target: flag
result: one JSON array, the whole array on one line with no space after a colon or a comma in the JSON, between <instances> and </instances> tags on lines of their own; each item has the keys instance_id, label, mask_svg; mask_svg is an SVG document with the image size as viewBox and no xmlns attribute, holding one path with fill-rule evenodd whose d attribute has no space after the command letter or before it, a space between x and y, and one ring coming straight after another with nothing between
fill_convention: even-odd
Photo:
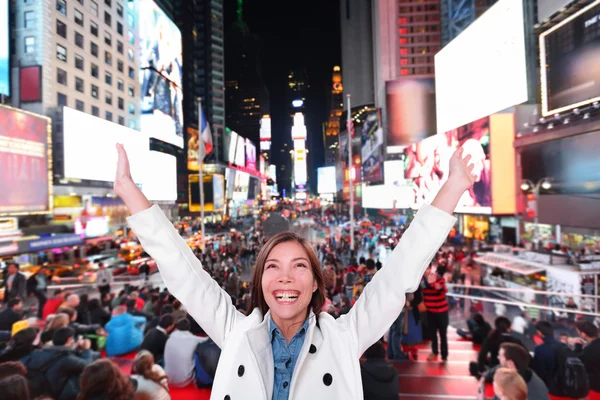
<instances>
[{"instance_id":1,"label":"flag","mask_svg":"<svg viewBox=\"0 0 600 400\"><path fill-rule=\"evenodd\" d=\"M202 108L201 102L199 99L198 103L199 111L199 135L198 146L199 162L202 162L206 156L212 152L213 146L211 130Z\"/></svg>"}]
</instances>

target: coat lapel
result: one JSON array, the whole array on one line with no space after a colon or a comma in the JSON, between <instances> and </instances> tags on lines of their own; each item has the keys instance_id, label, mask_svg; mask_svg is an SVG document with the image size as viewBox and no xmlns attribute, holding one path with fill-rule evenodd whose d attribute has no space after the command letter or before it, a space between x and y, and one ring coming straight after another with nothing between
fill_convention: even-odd
<instances>
[{"instance_id":1,"label":"coat lapel","mask_svg":"<svg viewBox=\"0 0 600 400\"><path fill-rule=\"evenodd\" d=\"M245 332L245 337L252 356L252 360L260 374L261 380L261 387L264 393L264 398L271 399L273 390L274 380L274 369L273 354L269 332L270 310L265 315L261 323Z\"/></svg>"},{"instance_id":2,"label":"coat lapel","mask_svg":"<svg viewBox=\"0 0 600 400\"><path fill-rule=\"evenodd\" d=\"M318 348L322 342L322 335L319 329L316 329L317 322L317 318L311 309L309 316L309 322L308 331L306 336L301 350L297 361L295 366L291 382L292 382L292 386L290 388L290 398L293 398L294 392L296 386L295 383L299 380L297 378L301 371L304 363L307 357L311 344ZM318 343L314 343L312 342L318 339Z\"/></svg>"}]
</instances>

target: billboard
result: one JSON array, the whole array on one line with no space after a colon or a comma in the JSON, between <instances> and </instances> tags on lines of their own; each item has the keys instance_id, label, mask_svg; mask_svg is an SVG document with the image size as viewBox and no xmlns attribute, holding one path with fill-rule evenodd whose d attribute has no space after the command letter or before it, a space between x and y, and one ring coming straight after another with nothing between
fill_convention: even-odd
<instances>
[{"instance_id":1,"label":"billboard","mask_svg":"<svg viewBox=\"0 0 600 400\"><path fill-rule=\"evenodd\" d=\"M235 201L246 201L248 197L249 182L250 176L249 174L241 171L236 171L235 176L233 188L233 192L232 199Z\"/></svg>"},{"instance_id":2,"label":"billboard","mask_svg":"<svg viewBox=\"0 0 600 400\"><path fill-rule=\"evenodd\" d=\"M384 185L362 185L362 207L374 209L406 209L412 206L413 193L412 186L404 177L404 162L401 160L390 160L384 162Z\"/></svg>"},{"instance_id":3,"label":"billboard","mask_svg":"<svg viewBox=\"0 0 600 400\"><path fill-rule=\"evenodd\" d=\"M318 168L318 194L337 193L336 180L336 166L330 166L328 167L322 167Z\"/></svg>"},{"instance_id":4,"label":"billboard","mask_svg":"<svg viewBox=\"0 0 600 400\"><path fill-rule=\"evenodd\" d=\"M0 187L0 215L32 213L45 213L51 210L50 198L52 191L51 167L49 157L51 139L50 122L48 118L6 107L0 105Z\"/></svg>"},{"instance_id":5,"label":"billboard","mask_svg":"<svg viewBox=\"0 0 600 400\"><path fill-rule=\"evenodd\" d=\"M387 146L405 146L416 142L436 133L436 108L435 83L433 78L402 78L402 79L386 82L386 101L388 120Z\"/></svg>"},{"instance_id":6,"label":"billboard","mask_svg":"<svg viewBox=\"0 0 600 400\"><path fill-rule=\"evenodd\" d=\"M143 181L142 187L142 191L150 201L177 201L177 161L175 156L166 153L154 151L149 151L145 162L146 168L146 174Z\"/></svg>"},{"instance_id":7,"label":"billboard","mask_svg":"<svg viewBox=\"0 0 600 400\"><path fill-rule=\"evenodd\" d=\"M9 0L0 0L0 95L10 96L10 78L9 49L10 31L9 22Z\"/></svg>"},{"instance_id":8,"label":"billboard","mask_svg":"<svg viewBox=\"0 0 600 400\"><path fill-rule=\"evenodd\" d=\"M203 175L204 208L204 212L222 212L224 208L224 175L214 174L212 175ZM201 208L199 184L199 174L194 174L188 176L189 188L188 186L189 200L189 212L200 212Z\"/></svg>"},{"instance_id":9,"label":"billboard","mask_svg":"<svg viewBox=\"0 0 600 400\"><path fill-rule=\"evenodd\" d=\"M261 142L262 141L270 141L271 139L271 120L270 116L266 115L261 118L260 125L260 129L259 133Z\"/></svg>"},{"instance_id":10,"label":"billboard","mask_svg":"<svg viewBox=\"0 0 600 400\"><path fill-rule=\"evenodd\" d=\"M489 9L458 36L435 55L436 116L437 120L437 132L441 134L486 116L490 115L528 100L525 28L523 6L523 0L500 0Z\"/></svg>"},{"instance_id":11,"label":"billboard","mask_svg":"<svg viewBox=\"0 0 600 400\"><path fill-rule=\"evenodd\" d=\"M294 122L292 128L292 140L303 140L307 138L307 129L305 125L305 119L303 114L299 112L294 114L293 120Z\"/></svg>"},{"instance_id":12,"label":"billboard","mask_svg":"<svg viewBox=\"0 0 600 400\"><path fill-rule=\"evenodd\" d=\"M141 131L149 136L183 148L182 65L182 41L181 32L153 0L136 0L136 6L138 14L139 44L139 76L141 95L141 114L140 121Z\"/></svg>"},{"instance_id":13,"label":"billboard","mask_svg":"<svg viewBox=\"0 0 600 400\"><path fill-rule=\"evenodd\" d=\"M252 170L256 170L257 168L256 157L256 148L254 144L248 139L246 139L245 142L245 154L246 160L245 166L250 169Z\"/></svg>"},{"instance_id":14,"label":"billboard","mask_svg":"<svg viewBox=\"0 0 600 400\"><path fill-rule=\"evenodd\" d=\"M143 184L147 175L147 167L149 151L149 138L140 132L64 106L63 111L64 178L113 182L116 174L117 154L115 147L116 143L122 143L127 151L130 162L132 177L137 184Z\"/></svg>"},{"instance_id":15,"label":"billboard","mask_svg":"<svg viewBox=\"0 0 600 400\"><path fill-rule=\"evenodd\" d=\"M471 155L471 162L474 166L472 173L476 176L476 180L472 188L464 193L459 202L456 211L460 213L485 214L492 214L491 185L490 134L490 118L486 117L439 135L433 136L410 146L405 149L405 179L413 179L413 206L417 208L424 203L430 203L448 178L449 159L459 146L463 146L465 155Z\"/></svg>"},{"instance_id":16,"label":"billboard","mask_svg":"<svg viewBox=\"0 0 600 400\"><path fill-rule=\"evenodd\" d=\"M598 68L598 62L600 55L600 0L591 4L540 35L539 39L541 64L542 114L546 116L589 104L600 100L600 76Z\"/></svg>"},{"instance_id":17,"label":"billboard","mask_svg":"<svg viewBox=\"0 0 600 400\"><path fill-rule=\"evenodd\" d=\"M543 22L557 12L564 8L574 0L543 0L536 3L538 14L538 21Z\"/></svg>"},{"instance_id":18,"label":"billboard","mask_svg":"<svg viewBox=\"0 0 600 400\"><path fill-rule=\"evenodd\" d=\"M187 166L188 170L193 171L199 171L198 155L199 145L199 130L188 126L187 130L187 148L188 146L187 155Z\"/></svg>"},{"instance_id":19,"label":"billboard","mask_svg":"<svg viewBox=\"0 0 600 400\"><path fill-rule=\"evenodd\" d=\"M225 177L226 183L226 199L232 199L235 185L236 172L238 172L235 170L230 168L226 168L226 173Z\"/></svg>"},{"instance_id":20,"label":"billboard","mask_svg":"<svg viewBox=\"0 0 600 400\"><path fill-rule=\"evenodd\" d=\"M361 154L362 168L362 181L366 183L375 184L384 184L384 175L383 171L384 165L383 130L380 123L380 110L370 113L365 117L362 128L361 142L362 144Z\"/></svg>"},{"instance_id":21,"label":"billboard","mask_svg":"<svg viewBox=\"0 0 600 400\"><path fill-rule=\"evenodd\" d=\"M237 165L237 166L244 167L245 165L245 138L242 137L236 134L237 138L234 157L233 163Z\"/></svg>"},{"instance_id":22,"label":"billboard","mask_svg":"<svg viewBox=\"0 0 600 400\"><path fill-rule=\"evenodd\" d=\"M293 164L294 181L295 185L305 185L307 182L307 162L306 157L307 155L305 147L305 140L294 140L294 166Z\"/></svg>"}]
</instances>

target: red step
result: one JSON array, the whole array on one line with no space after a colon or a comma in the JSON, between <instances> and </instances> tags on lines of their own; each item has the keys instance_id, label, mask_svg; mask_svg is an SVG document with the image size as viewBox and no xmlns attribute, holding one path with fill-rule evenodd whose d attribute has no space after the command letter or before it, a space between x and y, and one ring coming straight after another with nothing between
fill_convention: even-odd
<instances>
[{"instance_id":1,"label":"red step","mask_svg":"<svg viewBox=\"0 0 600 400\"><path fill-rule=\"evenodd\" d=\"M468 376L438 376L434 377L430 376L419 377L415 376L409 376L405 377L400 377L400 396L402 399L406 395L416 396L421 399L432 398L445 398L458 400L463 398L470 399L475 399L478 391L478 383L475 378Z\"/></svg>"},{"instance_id":2,"label":"red step","mask_svg":"<svg viewBox=\"0 0 600 400\"><path fill-rule=\"evenodd\" d=\"M448 343L449 351L456 350L470 350L479 351L480 346L475 345L471 342L467 341L457 341L449 340ZM409 348L426 349L430 348L430 342L426 343L422 343L415 346L406 346Z\"/></svg>"},{"instance_id":3,"label":"red step","mask_svg":"<svg viewBox=\"0 0 600 400\"><path fill-rule=\"evenodd\" d=\"M459 362L463 362L465 366L471 361L476 361L478 352L474 350L457 350L449 349L449 356L447 360ZM418 361L426 361L427 356L431 353L430 347L425 349L418 349ZM440 356L438 356L438 362L441 362Z\"/></svg>"},{"instance_id":4,"label":"red step","mask_svg":"<svg viewBox=\"0 0 600 400\"><path fill-rule=\"evenodd\" d=\"M462 362L458 363L421 362L401 361L403 362L393 362L396 369L401 376L433 376L431 377L440 376L469 376L468 365Z\"/></svg>"}]
</instances>

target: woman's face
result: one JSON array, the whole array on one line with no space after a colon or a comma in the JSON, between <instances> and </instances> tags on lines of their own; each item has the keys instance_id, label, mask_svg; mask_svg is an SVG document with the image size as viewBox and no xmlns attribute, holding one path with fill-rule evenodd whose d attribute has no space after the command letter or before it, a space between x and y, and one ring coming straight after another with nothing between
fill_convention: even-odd
<instances>
[{"instance_id":1,"label":"woman's face","mask_svg":"<svg viewBox=\"0 0 600 400\"><path fill-rule=\"evenodd\" d=\"M265 300L271 311L272 316L276 324L280 325L286 322L303 322L313 294L317 289L317 283L314 278L312 270L307 254L299 243L290 241L278 244L271 251L266 261L262 278L262 289Z\"/></svg>"}]
</instances>

